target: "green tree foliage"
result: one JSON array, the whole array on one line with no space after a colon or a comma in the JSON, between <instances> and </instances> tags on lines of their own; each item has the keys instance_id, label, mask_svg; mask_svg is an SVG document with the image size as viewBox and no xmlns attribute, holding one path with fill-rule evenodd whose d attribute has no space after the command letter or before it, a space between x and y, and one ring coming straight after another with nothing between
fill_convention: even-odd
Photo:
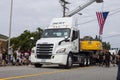
<instances>
[{"instance_id":1,"label":"green tree foliage","mask_svg":"<svg viewBox=\"0 0 120 80\"><path fill-rule=\"evenodd\" d=\"M14 44L14 50L20 47L21 50L26 51L30 49L34 46L35 46L36 41L38 40L38 35L41 39L41 35L43 30L41 28L37 28L37 31L33 32L31 32L27 30L24 31L21 35L17 37L11 38L11 44ZM35 39L33 40L29 39L32 37Z\"/></svg>"},{"instance_id":2,"label":"green tree foliage","mask_svg":"<svg viewBox=\"0 0 120 80\"><path fill-rule=\"evenodd\" d=\"M31 32L27 30L26 30L21 34L17 37L15 37L11 38L11 44L14 44L14 50L15 50L20 47L21 50L26 51L30 49L34 46L35 46L36 41L40 38L41 38L42 32L43 30L41 28L37 28L37 31L33 32ZM109 42L102 42L103 48L104 49L110 49L111 47ZM92 37L88 36L85 37L92 39ZM34 37L34 40L29 39L32 37ZM96 39L98 39L97 37Z\"/></svg>"},{"instance_id":3,"label":"green tree foliage","mask_svg":"<svg viewBox=\"0 0 120 80\"><path fill-rule=\"evenodd\" d=\"M102 42L103 48L104 49L105 49L109 50L111 47L110 43L108 42Z\"/></svg>"}]
</instances>

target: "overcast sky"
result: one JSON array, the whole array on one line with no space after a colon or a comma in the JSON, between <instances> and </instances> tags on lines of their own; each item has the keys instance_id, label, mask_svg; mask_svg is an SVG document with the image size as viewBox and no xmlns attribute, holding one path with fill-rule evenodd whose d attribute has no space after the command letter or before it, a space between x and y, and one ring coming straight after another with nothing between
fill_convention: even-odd
<instances>
[{"instance_id":1,"label":"overcast sky","mask_svg":"<svg viewBox=\"0 0 120 80\"><path fill-rule=\"evenodd\" d=\"M12 37L16 37L20 35L24 30L36 31L36 28L40 27L43 29L50 24L50 22L53 18L62 17L62 8L59 2L59 0L13 0L14 1L13 6L13 14L12 27L12 31L11 35ZM102 34L103 41L110 42L110 43L112 46L113 47L120 47L120 19L119 21L120 15L120 0L104 0L104 3L102 4L95 3L95 2L91 5L79 12L80 13L82 13L82 15L79 15L77 14L72 17L79 23L78 28L79 28L81 37L88 35L95 37L99 32L99 27L96 16L96 11L101 11L102 9L102 5L103 5L103 11L108 11L110 12L104 26L103 35ZM2 34L8 36L9 32L9 24L10 6L10 2L11 0L0 0L0 34ZM67 5L68 9L69 7L69 11L73 10L75 8L81 4L87 3L85 2L88 0L65 0L71 3L71 4ZM114 35L116 36L111 36Z\"/></svg>"}]
</instances>

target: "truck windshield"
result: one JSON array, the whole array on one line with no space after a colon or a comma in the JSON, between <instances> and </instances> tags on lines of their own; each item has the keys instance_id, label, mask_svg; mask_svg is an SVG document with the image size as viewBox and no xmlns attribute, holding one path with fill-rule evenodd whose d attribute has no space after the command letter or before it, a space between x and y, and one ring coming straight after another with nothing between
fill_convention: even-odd
<instances>
[{"instance_id":1,"label":"truck windshield","mask_svg":"<svg viewBox=\"0 0 120 80\"><path fill-rule=\"evenodd\" d=\"M55 29L45 29L43 32L42 36L43 38L56 37L54 38L59 37L69 37L70 35L70 29L66 28L59 28Z\"/></svg>"}]
</instances>

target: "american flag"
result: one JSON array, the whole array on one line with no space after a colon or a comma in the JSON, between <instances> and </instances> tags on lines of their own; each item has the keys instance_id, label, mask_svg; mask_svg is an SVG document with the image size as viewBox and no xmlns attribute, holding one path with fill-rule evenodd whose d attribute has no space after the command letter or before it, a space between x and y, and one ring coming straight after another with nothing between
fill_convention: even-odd
<instances>
[{"instance_id":1,"label":"american flag","mask_svg":"<svg viewBox=\"0 0 120 80\"><path fill-rule=\"evenodd\" d=\"M99 35L102 35L103 31L104 24L109 12L96 12L96 15L97 17L100 30L99 31Z\"/></svg>"}]
</instances>

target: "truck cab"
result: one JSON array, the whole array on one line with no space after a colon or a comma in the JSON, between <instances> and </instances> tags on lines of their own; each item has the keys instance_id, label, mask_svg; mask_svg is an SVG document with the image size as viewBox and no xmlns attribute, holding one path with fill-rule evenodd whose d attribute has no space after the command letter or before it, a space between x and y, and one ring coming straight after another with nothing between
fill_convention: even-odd
<instances>
[{"instance_id":1,"label":"truck cab","mask_svg":"<svg viewBox=\"0 0 120 80\"><path fill-rule=\"evenodd\" d=\"M73 54L75 54L79 53L79 30L75 27L73 23L73 19L70 17L66 17L62 18L57 18L53 19L49 27L44 30L42 35L41 39L39 39L36 43L35 49L34 47L32 50L31 59L31 63L35 65L35 67L40 67L44 64L56 64L65 66L66 68L70 68L72 66L73 62Z\"/></svg>"}]
</instances>

